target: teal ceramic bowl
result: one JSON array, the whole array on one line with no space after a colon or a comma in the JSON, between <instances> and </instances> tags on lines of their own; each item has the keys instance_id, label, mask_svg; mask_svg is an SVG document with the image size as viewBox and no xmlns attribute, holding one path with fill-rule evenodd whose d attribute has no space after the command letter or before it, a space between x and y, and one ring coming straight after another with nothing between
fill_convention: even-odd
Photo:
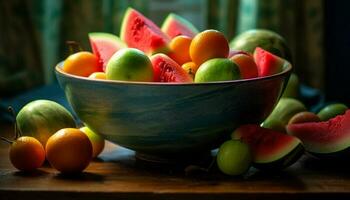
<instances>
[{"instance_id":1,"label":"teal ceramic bowl","mask_svg":"<svg viewBox=\"0 0 350 200\"><path fill-rule=\"evenodd\" d=\"M292 69L290 64L286 63L283 72L271 76L251 79L196 84L152 83L100 80L94 80L65 73L60 68L61 64L56 67L57 78L66 95L67 100L80 119L90 128L110 141L143 154L154 155L169 155L186 153L186 155L198 152L204 152L215 148L228 138L233 130L241 124L250 123L259 123L269 115L281 95L282 91L286 84Z\"/></svg>"}]
</instances>

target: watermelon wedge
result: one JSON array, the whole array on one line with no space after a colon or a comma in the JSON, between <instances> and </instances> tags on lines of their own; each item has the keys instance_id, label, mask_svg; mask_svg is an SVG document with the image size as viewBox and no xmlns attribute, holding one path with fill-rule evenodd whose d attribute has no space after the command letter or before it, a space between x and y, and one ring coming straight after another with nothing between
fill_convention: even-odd
<instances>
[{"instance_id":1,"label":"watermelon wedge","mask_svg":"<svg viewBox=\"0 0 350 200\"><path fill-rule=\"evenodd\" d=\"M98 58L100 63L103 68L103 71L105 71L106 66L109 60L115 52L116 52L121 49L126 47L125 43L120 40L118 36L109 33L99 32L93 32L88 34L91 46L93 52Z\"/></svg>"},{"instance_id":2,"label":"watermelon wedge","mask_svg":"<svg viewBox=\"0 0 350 200\"><path fill-rule=\"evenodd\" d=\"M257 47L254 52L254 59L257 65L258 69L258 75L261 76L259 77L272 75L278 73L282 71L283 67L286 63L287 62L283 59L259 47Z\"/></svg>"},{"instance_id":3,"label":"watermelon wedge","mask_svg":"<svg viewBox=\"0 0 350 200\"><path fill-rule=\"evenodd\" d=\"M170 13L165 20L162 25L161 30L171 38L171 39L179 35L184 35L193 38L198 32L198 31L194 25L190 22L184 18L176 14L172 13Z\"/></svg>"},{"instance_id":4,"label":"watermelon wedge","mask_svg":"<svg viewBox=\"0 0 350 200\"><path fill-rule=\"evenodd\" d=\"M125 14L123 19L122 26L120 34L121 39L126 43L128 47L132 48L136 48L144 52L145 54L150 55L161 52L166 53L169 51L168 44L170 42L170 38L165 34L161 31L159 27L139 12L132 8L128 8Z\"/></svg>"}]
</instances>

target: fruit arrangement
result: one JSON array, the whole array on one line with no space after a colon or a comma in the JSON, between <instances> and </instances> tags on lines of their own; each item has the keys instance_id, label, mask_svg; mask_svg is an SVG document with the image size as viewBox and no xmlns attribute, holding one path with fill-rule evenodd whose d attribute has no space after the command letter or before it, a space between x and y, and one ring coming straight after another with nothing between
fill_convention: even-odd
<instances>
[{"instance_id":1,"label":"fruit arrangement","mask_svg":"<svg viewBox=\"0 0 350 200\"><path fill-rule=\"evenodd\" d=\"M210 29L200 32L187 20L175 14L170 13L160 28L150 20L134 9L129 8L123 18L120 37L109 33L89 33L92 52L83 51L72 54L64 61L62 70L67 73L93 79L102 79L124 81L151 82L193 83L237 80L268 76L281 72L286 64L286 60L276 55L284 56L289 53L287 47L283 45L284 41L280 36L276 36L269 32L263 31L260 35L264 36L264 40L270 40L272 36L277 39L275 44L264 49L259 47L266 47L266 43L249 44L253 49L236 50L234 41L231 50L227 38L219 31ZM276 54L270 53L270 49L277 49L282 48Z\"/></svg>"}]
</instances>

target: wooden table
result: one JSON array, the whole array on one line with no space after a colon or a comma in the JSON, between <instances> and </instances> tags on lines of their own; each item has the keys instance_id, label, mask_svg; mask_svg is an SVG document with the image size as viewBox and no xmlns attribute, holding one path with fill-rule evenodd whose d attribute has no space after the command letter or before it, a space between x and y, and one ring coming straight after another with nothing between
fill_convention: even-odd
<instances>
[{"instance_id":1,"label":"wooden table","mask_svg":"<svg viewBox=\"0 0 350 200\"><path fill-rule=\"evenodd\" d=\"M245 177L229 177L216 172L208 173L194 173L186 174L183 169L177 170L144 164L136 159L133 152L108 143L99 159L92 162L84 173L73 177L65 177L47 165L36 172L30 174L26 174L16 171L11 165L8 159L7 147L4 143L0 145L0 200L21 199L43 199L48 200L63 199L67 200L76 199L88 200L93 199L111 199L115 200L132 199L140 199L144 200L151 199L198 199L202 200L213 199L277 199L281 200L286 199L350 199L350 164L343 163L339 164L331 162L321 162L305 155L299 162L282 172L270 174L256 170L252 168Z\"/></svg>"}]
</instances>

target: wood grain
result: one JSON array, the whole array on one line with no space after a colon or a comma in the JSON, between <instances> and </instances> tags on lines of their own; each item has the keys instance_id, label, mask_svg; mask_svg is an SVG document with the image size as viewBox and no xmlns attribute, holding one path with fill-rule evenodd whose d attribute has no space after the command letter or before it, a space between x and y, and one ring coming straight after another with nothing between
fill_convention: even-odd
<instances>
[{"instance_id":1,"label":"wood grain","mask_svg":"<svg viewBox=\"0 0 350 200\"><path fill-rule=\"evenodd\" d=\"M270 199L350 199L350 181L349 164L342 165L329 162L323 162L304 156L301 161L284 171L271 174L251 169L245 177L229 177L221 174L215 170L211 173L198 173L186 174L183 169L177 169L170 167L148 165L134 158L134 152L108 143L100 158L92 162L84 173L74 177L62 175L47 165L30 175L17 171L9 164L6 145L0 145L0 200L23 199L64 199L68 200L75 199L173 199Z\"/></svg>"}]
</instances>

